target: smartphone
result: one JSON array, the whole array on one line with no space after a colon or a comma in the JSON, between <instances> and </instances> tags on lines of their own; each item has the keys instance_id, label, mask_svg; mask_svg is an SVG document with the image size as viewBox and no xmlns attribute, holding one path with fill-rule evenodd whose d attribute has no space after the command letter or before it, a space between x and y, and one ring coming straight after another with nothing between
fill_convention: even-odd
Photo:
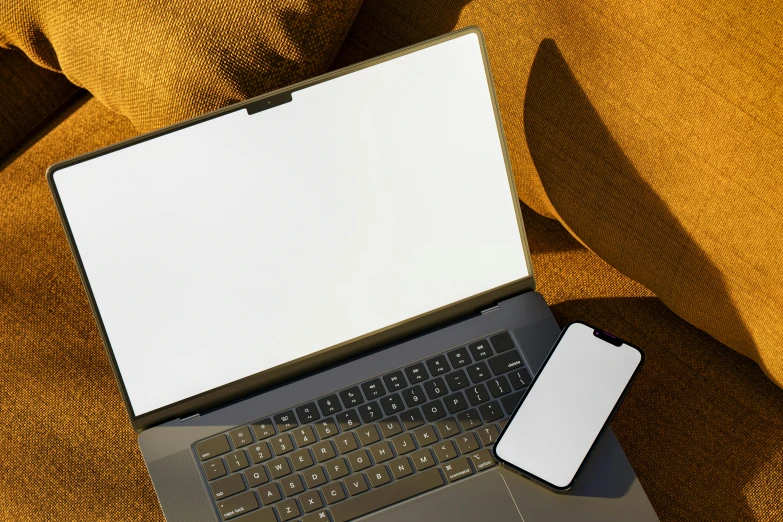
<instances>
[{"instance_id":1,"label":"smartphone","mask_svg":"<svg viewBox=\"0 0 783 522\"><path fill-rule=\"evenodd\" d=\"M580 322L574 322L565 328L496 442L493 451L500 464L556 492L566 493L573 487L579 472L601 433L610 420L642 365L644 357L641 350L610 334Z\"/></svg>"}]
</instances>

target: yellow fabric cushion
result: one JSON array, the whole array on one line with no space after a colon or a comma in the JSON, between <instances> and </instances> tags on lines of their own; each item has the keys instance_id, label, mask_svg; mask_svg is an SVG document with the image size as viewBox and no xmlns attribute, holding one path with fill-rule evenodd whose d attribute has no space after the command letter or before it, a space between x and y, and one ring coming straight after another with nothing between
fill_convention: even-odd
<instances>
[{"instance_id":1,"label":"yellow fabric cushion","mask_svg":"<svg viewBox=\"0 0 783 522\"><path fill-rule=\"evenodd\" d=\"M75 84L87 89L108 107L130 118L137 129L145 131L188 118L321 73L329 66L340 47L362 0L236 0L229 3L203 0L176 0L153 2L90 0L76 4L51 0L33 0L25 2L12 2L0 11L0 47L20 48L38 65L63 72Z\"/></svg>"},{"instance_id":2,"label":"yellow fabric cushion","mask_svg":"<svg viewBox=\"0 0 783 522\"><path fill-rule=\"evenodd\" d=\"M728 346L755 360L775 383L783 387L783 157L783 55L779 47L783 4L780 0L751 5L746 2L596 0L541 2L485 0L442 2L423 0L410 6L403 0L367 0L336 64L341 66L458 26L477 25L484 31L520 198L541 214L558 219L584 244L623 273L650 288L672 311ZM382 24L383 31L368 30Z\"/></svg>"}]
</instances>

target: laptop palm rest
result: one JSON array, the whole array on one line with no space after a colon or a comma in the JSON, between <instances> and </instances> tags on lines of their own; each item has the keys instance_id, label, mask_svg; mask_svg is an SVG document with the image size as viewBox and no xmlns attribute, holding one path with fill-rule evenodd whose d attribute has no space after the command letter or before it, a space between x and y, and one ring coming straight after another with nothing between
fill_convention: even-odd
<instances>
[{"instance_id":1,"label":"laptop palm rest","mask_svg":"<svg viewBox=\"0 0 783 522\"><path fill-rule=\"evenodd\" d=\"M402 520L426 520L430 522L478 522L490 519L506 522L524 521L503 476L496 472L488 472L461 481L451 486L414 499L362 519L375 522L398 522Z\"/></svg>"}]
</instances>

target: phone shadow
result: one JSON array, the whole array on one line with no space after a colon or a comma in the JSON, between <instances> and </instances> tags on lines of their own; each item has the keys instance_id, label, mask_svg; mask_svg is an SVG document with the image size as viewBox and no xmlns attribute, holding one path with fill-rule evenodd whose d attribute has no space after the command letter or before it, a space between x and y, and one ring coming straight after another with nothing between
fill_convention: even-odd
<instances>
[{"instance_id":1,"label":"phone shadow","mask_svg":"<svg viewBox=\"0 0 783 522\"><path fill-rule=\"evenodd\" d=\"M602 432L595 446L589 455L570 492L571 496L606 498L620 498L625 496L630 489L636 477L635 473L611 428L607 426Z\"/></svg>"}]
</instances>

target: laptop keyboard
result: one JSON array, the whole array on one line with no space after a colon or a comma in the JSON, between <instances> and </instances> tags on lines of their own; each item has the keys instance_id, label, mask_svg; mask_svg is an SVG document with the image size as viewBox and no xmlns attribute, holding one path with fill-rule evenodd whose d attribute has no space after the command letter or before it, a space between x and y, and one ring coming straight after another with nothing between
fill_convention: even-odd
<instances>
[{"instance_id":1,"label":"laptop keyboard","mask_svg":"<svg viewBox=\"0 0 783 522\"><path fill-rule=\"evenodd\" d=\"M242 522L346 522L496 466L490 448L532 379L509 333L501 332L387 373L200 442L193 445L221 519Z\"/></svg>"}]
</instances>

